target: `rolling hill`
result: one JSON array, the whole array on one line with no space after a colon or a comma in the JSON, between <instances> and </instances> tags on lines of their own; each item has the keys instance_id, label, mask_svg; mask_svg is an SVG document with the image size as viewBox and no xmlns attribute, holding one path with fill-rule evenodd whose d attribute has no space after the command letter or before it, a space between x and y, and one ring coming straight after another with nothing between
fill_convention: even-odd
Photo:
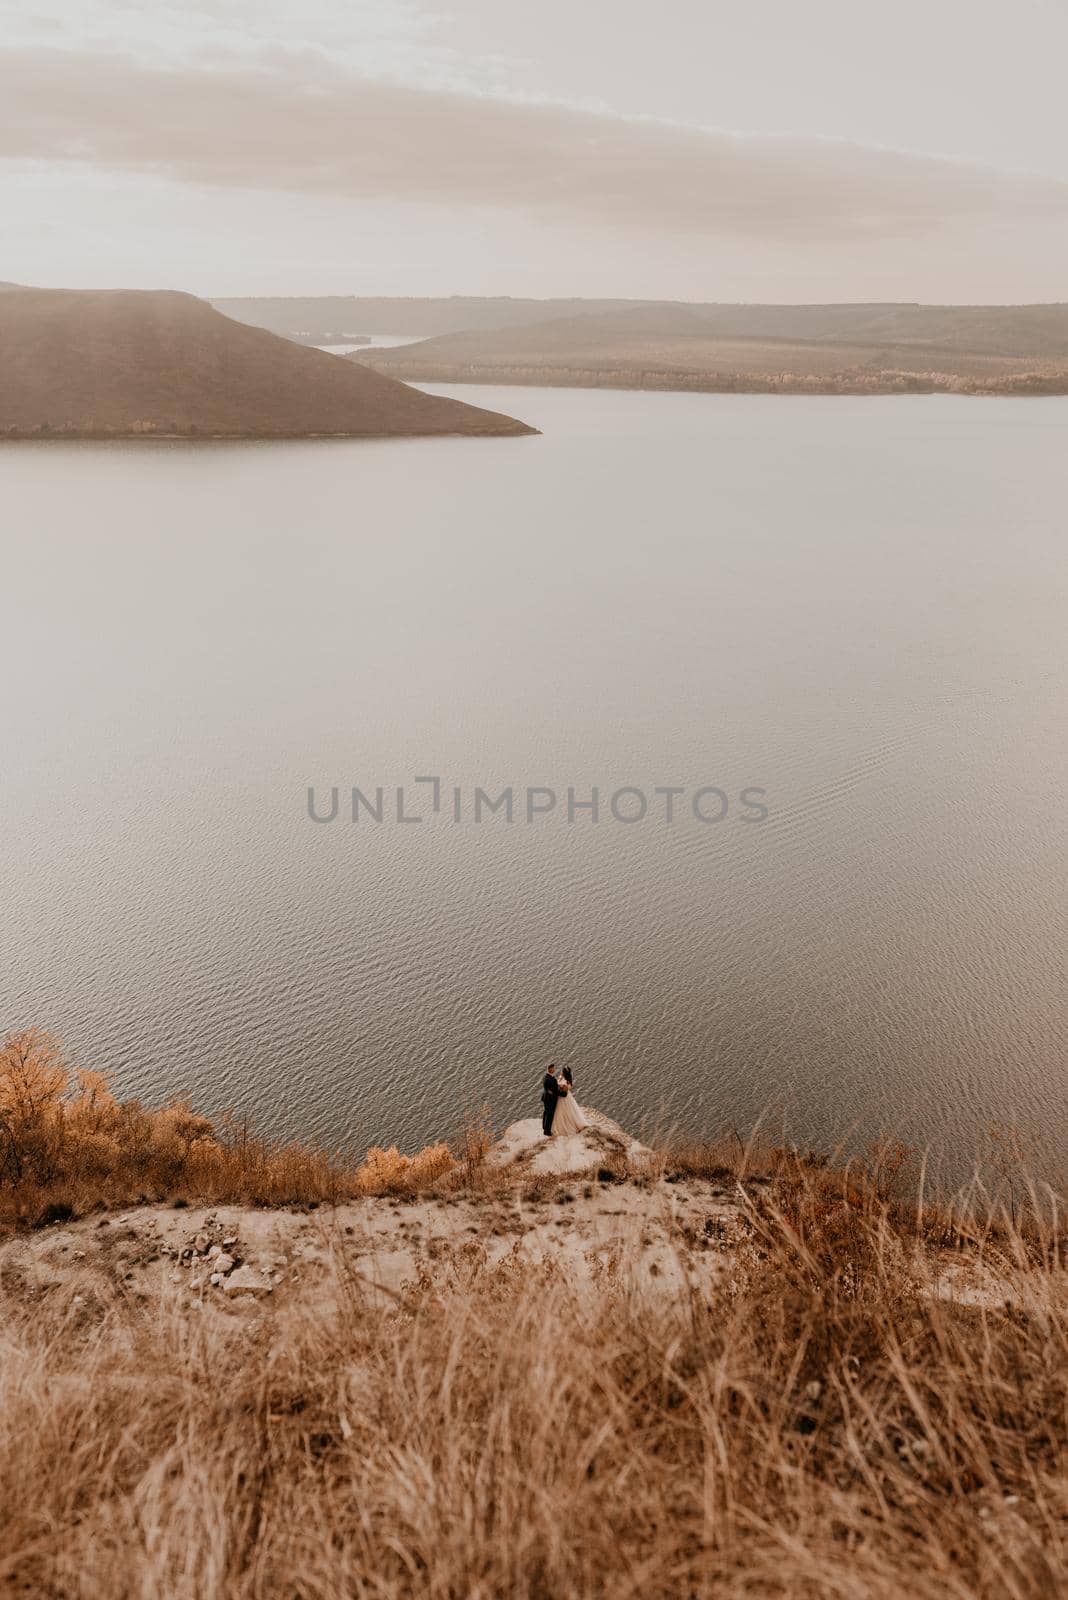
<instances>
[{"instance_id":1,"label":"rolling hill","mask_svg":"<svg viewBox=\"0 0 1068 1600\"><path fill-rule=\"evenodd\" d=\"M1068 305L1008 307L946 307L905 305L748 306L640 304L559 316L519 327L450 333L399 347L376 349L368 357L378 370L408 379L678 389L834 392L952 391L970 393L1068 393Z\"/></svg>"},{"instance_id":2,"label":"rolling hill","mask_svg":"<svg viewBox=\"0 0 1068 1600\"><path fill-rule=\"evenodd\" d=\"M943 390L965 394L1068 394L1068 306L698 306L639 304L494 331L470 330L369 352L369 363L398 378L450 382L511 382L614 387L873 394Z\"/></svg>"},{"instance_id":3,"label":"rolling hill","mask_svg":"<svg viewBox=\"0 0 1068 1600\"><path fill-rule=\"evenodd\" d=\"M520 327L558 317L625 308L640 303L623 300L596 301L577 298L550 300L526 299L503 296L395 297L324 296L320 297L246 297L214 299L210 302L227 316L291 337L306 336L321 344L330 342L329 331L343 330L353 334L393 334L430 337L439 334L474 330L489 331Z\"/></svg>"},{"instance_id":4,"label":"rolling hill","mask_svg":"<svg viewBox=\"0 0 1068 1600\"><path fill-rule=\"evenodd\" d=\"M317 436L356 437L447 435L520 435L536 431L509 417L422 392L354 363L230 319L196 296L170 291L72 291L11 286L0 293L0 437L60 437L144 436L286 438Z\"/></svg>"}]
</instances>

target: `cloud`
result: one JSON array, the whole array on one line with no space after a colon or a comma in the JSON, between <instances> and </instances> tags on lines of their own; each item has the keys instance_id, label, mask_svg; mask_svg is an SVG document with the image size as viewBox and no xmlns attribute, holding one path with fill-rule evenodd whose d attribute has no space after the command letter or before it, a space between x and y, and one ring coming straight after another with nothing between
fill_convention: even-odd
<instances>
[{"instance_id":1,"label":"cloud","mask_svg":"<svg viewBox=\"0 0 1068 1600\"><path fill-rule=\"evenodd\" d=\"M89 164L99 170L160 174L194 184L520 210L531 214L647 230L789 240L857 241L923 236L950 222L1004 223L1068 217L1068 185L1050 179L836 141L728 134L568 108L443 91L348 75L314 57L280 57L261 66L152 68L125 57L30 49L0 53L0 157Z\"/></svg>"}]
</instances>

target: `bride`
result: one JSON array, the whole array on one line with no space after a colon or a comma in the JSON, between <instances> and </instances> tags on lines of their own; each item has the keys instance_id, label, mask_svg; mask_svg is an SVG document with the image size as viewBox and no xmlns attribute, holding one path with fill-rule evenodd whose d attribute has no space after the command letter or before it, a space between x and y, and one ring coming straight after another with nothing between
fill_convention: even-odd
<instances>
[{"instance_id":1,"label":"bride","mask_svg":"<svg viewBox=\"0 0 1068 1600\"><path fill-rule=\"evenodd\" d=\"M551 1127L552 1136L565 1136L579 1133L588 1126L587 1119L575 1099L572 1073L570 1068L565 1066L562 1071L558 1098Z\"/></svg>"}]
</instances>

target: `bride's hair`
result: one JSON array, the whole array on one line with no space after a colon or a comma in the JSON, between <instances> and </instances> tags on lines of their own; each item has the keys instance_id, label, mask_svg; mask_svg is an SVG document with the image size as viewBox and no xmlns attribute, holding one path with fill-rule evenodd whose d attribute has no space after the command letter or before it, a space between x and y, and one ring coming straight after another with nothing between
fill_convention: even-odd
<instances>
[{"instance_id":1,"label":"bride's hair","mask_svg":"<svg viewBox=\"0 0 1068 1600\"><path fill-rule=\"evenodd\" d=\"M562 1070L562 1076L568 1084L573 1086L573 1078L571 1069L566 1066Z\"/></svg>"}]
</instances>

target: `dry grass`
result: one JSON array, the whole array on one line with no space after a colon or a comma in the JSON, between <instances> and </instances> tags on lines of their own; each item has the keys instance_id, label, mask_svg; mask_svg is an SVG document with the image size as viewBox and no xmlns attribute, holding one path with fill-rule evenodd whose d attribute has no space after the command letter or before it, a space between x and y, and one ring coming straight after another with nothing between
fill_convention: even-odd
<instances>
[{"instance_id":1,"label":"dry grass","mask_svg":"<svg viewBox=\"0 0 1068 1600\"><path fill-rule=\"evenodd\" d=\"M488 1267L477 1243L383 1310L364 1301L355 1269L338 1253L337 1292L289 1300L246 1319L161 1288L142 1304L123 1296L77 1302L60 1286L31 1301L0 1286L0 1593L44 1600L342 1600L462 1600L724 1596L765 1600L999 1600L1061 1595L1068 1580L1068 1317L1058 1274L1011 1249L998 1263L1018 1305L971 1310L931 1299L926 1272L876 1220L798 1230L769 1208L753 1215L753 1246L713 1300L654 1301L608 1270L580 1295L552 1268Z\"/></svg>"},{"instance_id":2,"label":"dry grass","mask_svg":"<svg viewBox=\"0 0 1068 1600\"><path fill-rule=\"evenodd\" d=\"M260 1205L324 1204L370 1195L413 1193L474 1183L493 1136L485 1107L467 1120L453 1145L438 1143L409 1156L396 1149L371 1148L361 1164L303 1144L274 1142L250 1134L247 1125L229 1118L218 1126L180 1101L152 1111L135 1101L119 1102L104 1075L70 1065L59 1042L39 1030L11 1033L0 1047L0 1225L42 1224L84 1214L92 1209L175 1199Z\"/></svg>"},{"instance_id":3,"label":"dry grass","mask_svg":"<svg viewBox=\"0 0 1068 1600\"><path fill-rule=\"evenodd\" d=\"M746 1238L709 1294L651 1295L620 1269L603 1265L581 1290L551 1266L489 1265L479 1243L461 1247L395 1301L365 1299L357 1261L340 1240L328 1283L242 1315L158 1282L139 1300L122 1285L76 1297L69 1281L33 1294L11 1274L0 1286L0 1594L44 1600L450 1600L725 1597L736 1600L1039 1600L1068 1587L1068 1326L1064 1230L1050 1204L922 1206L906 1151L886 1146L863 1163L835 1167L793 1151L748 1149L735 1137L718 1146L676 1140L622 1181L653 1187L702 1178L738 1196ZM349 1174L316 1155L223 1138L184 1107L153 1114L115 1102L99 1078L70 1074L54 1044L38 1035L21 1035L0 1056L0 1189L22 1207L176 1184L237 1198L465 1188L492 1209L501 1177L484 1170L489 1124L476 1117L453 1152L440 1145L411 1158L380 1150ZM999 1287L972 1308L937 1297L947 1251ZM678 1233L679 1254L717 1248L711 1222L700 1237Z\"/></svg>"},{"instance_id":4,"label":"dry grass","mask_svg":"<svg viewBox=\"0 0 1068 1600\"><path fill-rule=\"evenodd\" d=\"M118 1102L102 1074L70 1066L58 1042L42 1032L30 1030L10 1035L0 1048L0 1223L22 1223L84 1213L95 1206L161 1200L179 1195L258 1204L325 1202L360 1191L358 1175L322 1151L259 1139L237 1124L219 1128L181 1102L151 1112L135 1101Z\"/></svg>"}]
</instances>

